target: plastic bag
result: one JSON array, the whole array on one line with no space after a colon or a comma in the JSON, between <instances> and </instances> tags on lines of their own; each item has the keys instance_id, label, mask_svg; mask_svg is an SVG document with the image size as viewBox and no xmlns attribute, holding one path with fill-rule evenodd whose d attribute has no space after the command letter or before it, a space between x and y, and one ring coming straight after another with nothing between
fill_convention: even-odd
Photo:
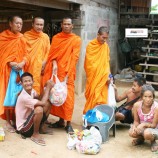
<instances>
[{"instance_id":1,"label":"plastic bag","mask_svg":"<svg viewBox=\"0 0 158 158\"><path fill-rule=\"evenodd\" d=\"M108 90L108 105L115 107L116 105L115 92L114 88L112 84L112 81L109 85Z\"/></svg>"},{"instance_id":2,"label":"plastic bag","mask_svg":"<svg viewBox=\"0 0 158 158\"><path fill-rule=\"evenodd\" d=\"M81 132L76 129L74 129L74 133L68 134L68 139L67 148L71 150L78 149L76 150L80 153L89 154L96 154L100 151L102 140L101 134L100 134L99 130L92 126L90 129L91 130L86 129L82 131Z\"/></svg>"},{"instance_id":3,"label":"plastic bag","mask_svg":"<svg viewBox=\"0 0 158 158\"><path fill-rule=\"evenodd\" d=\"M100 111L95 108L91 109L93 110L88 110L84 117L84 126L87 127L87 122L92 124L98 122L105 122L109 121L109 116L105 113Z\"/></svg>"},{"instance_id":4,"label":"plastic bag","mask_svg":"<svg viewBox=\"0 0 158 158\"><path fill-rule=\"evenodd\" d=\"M100 133L99 130L92 126L88 132L88 130L84 130L84 135L82 140L81 141L76 143L76 148L79 153L89 154L93 155L98 153L99 152L101 148L102 138Z\"/></svg>"},{"instance_id":5,"label":"plastic bag","mask_svg":"<svg viewBox=\"0 0 158 158\"><path fill-rule=\"evenodd\" d=\"M75 134L70 134L69 132L68 136L68 140L67 147L69 150L75 150L76 148L76 143L79 142L77 135L74 133Z\"/></svg>"},{"instance_id":6,"label":"plastic bag","mask_svg":"<svg viewBox=\"0 0 158 158\"><path fill-rule=\"evenodd\" d=\"M102 141L102 137L98 129L93 126L91 126L90 130L86 130L88 131L84 130L84 132L83 139L81 140L92 141L100 145L101 145Z\"/></svg>"},{"instance_id":7,"label":"plastic bag","mask_svg":"<svg viewBox=\"0 0 158 158\"><path fill-rule=\"evenodd\" d=\"M93 155L97 154L100 150L100 148L99 144L94 143L96 142L91 141L87 141L83 140L85 141L81 141L76 144L76 148L79 153L89 154Z\"/></svg>"},{"instance_id":8,"label":"plastic bag","mask_svg":"<svg viewBox=\"0 0 158 158\"><path fill-rule=\"evenodd\" d=\"M12 69L10 74L10 78L9 80L7 89L6 94L4 101L4 106L15 106L16 104L17 98L19 93L22 89L23 88L19 80L18 84L17 82L17 78L23 74L23 71L21 70L17 72L16 70Z\"/></svg>"},{"instance_id":9,"label":"plastic bag","mask_svg":"<svg viewBox=\"0 0 158 158\"><path fill-rule=\"evenodd\" d=\"M129 53L132 49L127 39L125 38L120 44L121 49L123 53Z\"/></svg>"},{"instance_id":10,"label":"plastic bag","mask_svg":"<svg viewBox=\"0 0 158 158\"><path fill-rule=\"evenodd\" d=\"M92 126L90 129L90 132L93 138L93 142L94 142L100 145L102 144L102 137L99 131L99 130Z\"/></svg>"},{"instance_id":11,"label":"plastic bag","mask_svg":"<svg viewBox=\"0 0 158 158\"><path fill-rule=\"evenodd\" d=\"M120 78L132 79L134 76L135 78L136 72L130 68L124 68L120 73L120 74L122 77Z\"/></svg>"},{"instance_id":12,"label":"plastic bag","mask_svg":"<svg viewBox=\"0 0 158 158\"><path fill-rule=\"evenodd\" d=\"M56 82L50 92L49 99L52 104L56 106L60 106L66 101L67 95L67 87L66 80L68 78L65 78L65 80L62 82L60 82L56 74L53 74L52 77L52 79L54 75Z\"/></svg>"}]
</instances>

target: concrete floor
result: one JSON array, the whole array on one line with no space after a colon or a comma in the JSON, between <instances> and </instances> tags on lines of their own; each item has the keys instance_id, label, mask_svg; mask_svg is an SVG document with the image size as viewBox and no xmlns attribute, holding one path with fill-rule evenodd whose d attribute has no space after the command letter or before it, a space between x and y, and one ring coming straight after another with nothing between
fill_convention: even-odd
<instances>
[{"instance_id":1,"label":"concrete floor","mask_svg":"<svg viewBox=\"0 0 158 158\"><path fill-rule=\"evenodd\" d=\"M4 142L0 142L0 158L83 158L87 158L94 157L94 156L90 155L86 155L78 153L76 150L71 150L67 149L66 145L67 143L67 135L64 129L54 129L53 131L53 135L43 135L47 144L46 146L42 146L38 145L33 142L28 138L27 139L23 139L17 134L7 133L9 132L5 131L6 136ZM117 121L116 135L115 139L112 135L112 131L110 131L110 137L109 141L101 145L101 151L96 155L95 156L95 158L107 158L105 157L112 158L134 158L132 157L139 158L154 158L158 157L158 152L153 154L150 150L150 145L148 141L144 144L140 146L135 147L131 145L132 137L131 139L128 135L129 126L127 125L123 125L118 122ZM85 102L84 94L80 96L76 96L74 113L72 123L73 127L77 129L82 130L82 112ZM126 89L130 87L131 83L130 83L118 82L120 83L116 83L120 93L121 93ZM58 119L56 117L50 116L48 120L54 122ZM0 120L0 126L4 126L5 122L4 120ZM157 93L156 96L158 96Z\"/></svg>"}]
</instances>

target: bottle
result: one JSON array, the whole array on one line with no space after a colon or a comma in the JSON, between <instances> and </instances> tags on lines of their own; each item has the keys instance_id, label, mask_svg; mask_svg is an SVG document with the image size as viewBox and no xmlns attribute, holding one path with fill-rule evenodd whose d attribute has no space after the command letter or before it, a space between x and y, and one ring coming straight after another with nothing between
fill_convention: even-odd
<instances>
[{"instance_id":1,"label":"bottle","mask_svg":"<svg viewBox=\"0 0 158 158\"><path fill-rule=\"evenodd\" d=\"M3 127L0 126L0 141L4 141L5 137L5 135Z\"/></svg>"}]
</instances>

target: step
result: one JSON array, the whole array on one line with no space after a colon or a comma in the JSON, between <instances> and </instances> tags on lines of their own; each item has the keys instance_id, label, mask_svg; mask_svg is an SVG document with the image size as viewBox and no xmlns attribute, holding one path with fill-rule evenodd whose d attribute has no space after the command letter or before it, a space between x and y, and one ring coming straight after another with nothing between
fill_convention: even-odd
<instances>
[{"instance_id":1,"label":"step","mask_svg":"<svg viewBox=\"0 0 158 158\"><path fill-rule=\"evenodd\" d=\"M149 75L158 76L158 74L154 73L144 72L137 72L137 73L145 75Z\"/></svg>"},{"instance_id":2,"label":"step","mask_svg":"<svg viewBox=\"0 0 158 158\"><path fill-rule=\"evenodd\" d=\"M158 85L158 82L156 82L146 81L147 84Z\"/></svg>"},{"instance_id":3,"label":"step","mask_svg":"<svg viewBox=\"0 0 158 158\"><path fill-rule=\"evenodd\" d=\"M150 47L152 48L148 47L142 47L142 49L154 50L158 50L158 48L154 48Z\"/></svg>"},{"instance_id":4,"label":"step","mask_svg":"<svg viewBox=\"0 0 158 158\"><path fill-rule=\"evenodd\" d=\"M141 55L141 57L150 58L155 59L153 58L158 59L158 56L151 56L145 55Z\"/></svg>"},{"instance_id":5,"label":"step","mask_svg":"<svg viewBox=\"0 0 158 158\"><path fill-rule=\"evenodd\" d=\"M138 65L145 66L149 66L158 67L158 65L156 64L147 64L141 63Z\"/></svg>"}]
</instances>

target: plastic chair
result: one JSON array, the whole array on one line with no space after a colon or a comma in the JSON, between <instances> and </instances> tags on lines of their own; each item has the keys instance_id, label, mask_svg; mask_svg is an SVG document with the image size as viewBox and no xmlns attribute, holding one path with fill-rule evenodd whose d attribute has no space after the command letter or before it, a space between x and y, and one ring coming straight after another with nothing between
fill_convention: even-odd
<instances>
[{"instance_id":1,"label":"plastic chair","mask_svg":"<svg viewBox=\"0 0 158 158\"><path fill-rule=\"evenodd\" d=\"M107 114L107 116L108 114L110 118L108 122L100 122L94 123L92 124L87 122L87 126L94 126L99 129L100 133L102 137L102 141L103 143L109 140L109 132L110 128L113 128L113 136L115 137L116 130L115 117L115 110L112 106L106 105L97 105L99 106L94 107L98 110Z\"/></svg>"}]
</instances>

